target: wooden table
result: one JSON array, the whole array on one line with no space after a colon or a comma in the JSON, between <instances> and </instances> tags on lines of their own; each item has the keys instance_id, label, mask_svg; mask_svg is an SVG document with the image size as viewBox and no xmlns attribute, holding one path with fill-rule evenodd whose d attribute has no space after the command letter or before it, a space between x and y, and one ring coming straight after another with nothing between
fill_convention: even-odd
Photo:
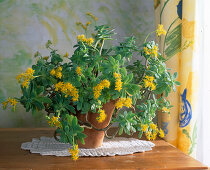
<instances>
[{"instance_id":1,"label":"wooden table","mask_svg":"<svg viewBox=\"0 0 210 170\"><path fill-rule=\"evenodd\" d=\"M54 131L53 129L43 128L22 128L18 129L11 128L13 129L0 129L0 169L63 169L70 169L68 170L77 169L141 169L177 169L181 170L192 169L209 169L198 161L186 155L171 145L164 141L160 140L154 141L155 145L152 151L123 156L103 157L80 157L78 161L73 161L68 157L44 156L37 154L32 154L28 151L22 150L20 149L21 143L30 141L34 138L37 138L41 136L52 136Z\"/></svg>"}]
</instances>

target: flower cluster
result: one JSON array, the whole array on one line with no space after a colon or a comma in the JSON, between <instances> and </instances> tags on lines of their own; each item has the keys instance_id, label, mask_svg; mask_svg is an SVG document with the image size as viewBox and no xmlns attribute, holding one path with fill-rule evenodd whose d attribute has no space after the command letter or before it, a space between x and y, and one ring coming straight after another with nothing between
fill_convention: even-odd
<instances>
[{"instance_id":1,"label":"flower cluster","mask_svg":"<svg viewBox=\"0 0 210 170\"><path fill-rule=\"evenodd\" d=\"M14 111L15 109L15 105L16 107L17 102L14 98L10 98L10 96L7 101L2 102L3 107L5 110L9 102L11 106L13 106Z\"/></svg>"},{"instance_id":2,"label":"flower cluster","mask_svg":"<svg viewBox=\"0 0 210 170\"><path fill-rule=\"evenodd\" d=\"M82 75L82 72L81 67L77 67L76 69L76 73L79 75Z\"/></svg>"},{"instance_id":3,"label":"flower cluster","mask_svg":"<svg viewBox=\"0 0 210 170\"><path fill-rule=\"evenodd\" d=\"M92 14L93 13L88 12L87 11L86 15L91 17L93 20L97 21L99 19Z\"/></svg>"},{"instance_id":4,"label":"flower cluster","mask_svg":"<svg viewBox=\"0 0 210 170\"><path fill-rule=\"evenodd\" d=\"M87 21L85 25L80 22L76 22L76 24L80 26L86 31L88 26L92 23L89 21L88 22Z\"/></svg>"},{"instance_id":5,"label":"flower cluster","mask_svg":"<svg viewBox=\"0 0 210 170\"><path fill-rule=\"evenodd\" d=\"M30 80L31 80L35 77L33 76L34 70L32 68L28 68L25 73L23 73L19 74L16 78L18 83L20 83L22 80L22 87L24 87L28 88Z\"/></svg>"},{"instance_id":6,"label":"flower cluster","mask_svg":"<svg viewBox=\"0 0 210 170\"><path fill-rule=\"evenodd\" d=\"M73 101L78 101L79 96L78 91L71 83L67 82L68 83L60 82L56 84L55 85L55 91L61 90L60 91L65 94L65 97L71 96Z\"/></svg>"},{"instance_id":7,"label":"flower cluster","mask_svg":"<svg viewBox=\"0 0 210 170\"><path fill-rule=\"evenodd\" d=\"M125 98L120 98L115 104L115 105L117 109L122 108L124 106L128 108L130 108L132 105L132 99L129 97Z\"/></svg>"},{"instance_id":8,"label":"flower cluster","mask_svg":"<svg viewBox=\"0 0 210 170\"><path fill-rule=\"evenodd\" d=\"M162 24L158 24L158 27L156 31L157 36L159 36L163 34L164 35L166 35L166 31L164 29Z\"/></svg>"},{"instance_id":9,"label":"flower cluster","mask_svg":"<svg viewBox=\"0 0 210 170\"><path fill-rule=\"evenodd\" d=\"M78 145L74 145L73 148L74 149L70 149L69 147L69 153L71 154L71 158L74 160L77 160L79 156L78 157L79 152Z\"/></svg>"},{"instance_id":10,"label":"flower cluster","mask_svg":"<svg viewBox=\"0 0 210 170\"><path fill-rule=\"evenodd\" d=\"M109 88L110 87L110 83L109 80L105 80L107 79L103 80L98 84L98 85L93 88L94 96L95 99L99 99L97 98L101 95L101 91L105 88Z\"/></svg>"},{"instance_id":11,"label":"flower cluster","mask_svg":"<svg viewBox=\"0 0 210 170\"><path fill-rule=\"evenodd\" d=\"M50 72L50 74L53 76L57 76L55 77L61 79L62 75L62 67L60 66L56 69L52 69Z\"/></svg>"},{"instance_id":12,"label":"flower cluster","mask_svg":"<svg viewBox=\"0 0 210 170\"><path fill-rule=\"evenodd\" d=\"M144 46L144 51L146 55L154 55L156 58L158 55L158 48L155 44L153 47L154 48L149 49L151 48L145 47Z\"/></svg>"},{"instance_id":13,"label":"flower cluster","mask_svg":"<svg viewBox=\"0 0 210 170\"><path fill-rule=\"evenodd\" d=\"M60 117L56 117L54 116L48 120L48 124L52 127L54 126L57 127L61 127L61 124L59 120Z\"/></svg>"},{"instance_id":14,"label":"flower cluster","mask_svg":"<svg viewBox=\"0 0 210 170\"><path fill-rule=\"evenodd\" d=\"M94 43L94 39L92 38L86 38L84 34L80 35L78 35L77 38L78 41L81 41L87 43L89 46L92 45L93 41Z\"/></svg>"},{"instance_id":15,"label":"flower cluster","mask_svg":"<svg viewBox=\"0 0 210 170\"><path fill-rule=\"evenodd\" d=\"M106 119L106 115L104 110L100 110L99 112L99 116L96 118L99 123L101 123Z\"/></svg>"},{"instance_id":16,"label":"flower cluster","mask_svg":"<svg viewBox=\"0 0 210 170\"><path fill-rule=\"evenodd\" d=\"M171 110L165 107L163 107L162 110L164 112L169 113L170 111Z\"/></svg>"},{"instance_id":17,"label":"flower cluster","mask_svg":"<svg viewBox=\"0 0 210 170\"><path fill-rule=\"evenodd\" d=\"M154 79L156 79L152 76L145 76L144 81L145 88L150 88L151 90L155 90L156 89L156 85L154 83Z\"/></svg>"},{"instance_id":18,"label":"flower cluster","mask_svg":"<svg viewBox=\"0 0 210 170\"><path fill-rule=\"evenodd\" d=\"M122 84L123 84L121 80L121 74L115 72L114 74L115 80L116 78L115 85L115 90L116 90L120 92L122 88Z\"/></svg>"},{"instance_id":19,"label":"flower cluster","mask_svg":"<svg viewBox=\"0 0 210 170\"><path fill-rule=\"evenodd\" d=\"M158 132L160 134L158 135L162 138L164 137L164 133L162 129L158 129L157 125L153 123L150 123L149 127L147 124L142 124L141 127L142 130L145 134L147 139L150 140L155 140L157 136Z\"/></svg>"}]
</instances>

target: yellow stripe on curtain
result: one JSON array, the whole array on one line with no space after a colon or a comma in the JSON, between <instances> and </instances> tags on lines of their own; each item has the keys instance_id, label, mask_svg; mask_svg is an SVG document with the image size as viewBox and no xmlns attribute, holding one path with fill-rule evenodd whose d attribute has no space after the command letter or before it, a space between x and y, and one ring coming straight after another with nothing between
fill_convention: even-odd
<instances>
[{"instance_id":1,"label":"yellow stripe on curtain","mask_svg":"<svg viewBox=\"0 0 210 170\"><path fill-rule=\"evenodd\" d=\"M196 0L155 0L155 16L156 24L162 24L167 31L166 37L161 37L156 40L160 43L160 48L163 54L167 61L167 67L172 68L171 72L178 72L181 85L175 93L171 93L168 97L171 103L175 107L171 108L170 115L163 113L159 113L158 116L159 122L158 120L159 125L163 128L166 135L165 140L177 147L184 152L190 155L194 155L195 151L196 141L197 136L196 117L196 112L198 89L198 80L197 71L194 63L196 60L194 43L195 41L195 12Z\"/></svg>"}]
</instances>

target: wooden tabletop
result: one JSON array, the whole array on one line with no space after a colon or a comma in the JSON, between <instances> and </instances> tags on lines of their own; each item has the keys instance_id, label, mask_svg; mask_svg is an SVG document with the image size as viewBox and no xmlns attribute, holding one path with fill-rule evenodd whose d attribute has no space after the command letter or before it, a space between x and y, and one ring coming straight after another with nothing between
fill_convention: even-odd
<instances>
[{"instance_id":1,"label":"wooden tabletop","mask_svg":"<svg viewBox=\"0 0 210 170\"><path fill-rule=\"evenodd\" d=\"M164 141L160 140L154 141L155 145L152 151L141 153L137 153L129 155L124 156L102 157L81 157L76 161L71 160L70 157L43 156L36 154L32 154L28 151L22 150L20 148L22 142L28 142L32 140L32 138L37 138L43 136L53 136L54 129L42 128L18 128L6 129L2 128L0 131L0 169L62 169L70 169L68 170L79 169L174 169L184 170L191 169L209 169L198 161L186 155L171 145Z\"/></svg>"}]
</instances>

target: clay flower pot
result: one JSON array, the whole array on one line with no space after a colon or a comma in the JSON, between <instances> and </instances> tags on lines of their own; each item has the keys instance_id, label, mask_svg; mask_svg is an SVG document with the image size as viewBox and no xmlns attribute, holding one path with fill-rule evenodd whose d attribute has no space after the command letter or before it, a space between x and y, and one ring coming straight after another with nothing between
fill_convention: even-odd
<instances>
[{"instance_id":1,"label":"clay flower pot","mask_svg":"<svg viewBox=\"0 0 210 170\"><path fill-rule=\"evenodd\" d=\"M105 111L106 115L106 119L101 123L100 123L95 119L99 116L98 115L97 113L88 112L87 119L92 125L98 129L102 129L108 126L111 120L112 116L113 113L115 108L115 104L116 100L109 100L111 101L103 105L102 109ZM93 129L84 128L84 132L82 132L88 136L83 140L85 140L85 144L84 145L79 142L78 143L79 147L84 148L96 148L101 146L102 145L105 134L104 131L100 131ZM85 117L87 116L84 114L77 113L77 118L83 122L86 122Z\"/></svg>"}]
</instances>

